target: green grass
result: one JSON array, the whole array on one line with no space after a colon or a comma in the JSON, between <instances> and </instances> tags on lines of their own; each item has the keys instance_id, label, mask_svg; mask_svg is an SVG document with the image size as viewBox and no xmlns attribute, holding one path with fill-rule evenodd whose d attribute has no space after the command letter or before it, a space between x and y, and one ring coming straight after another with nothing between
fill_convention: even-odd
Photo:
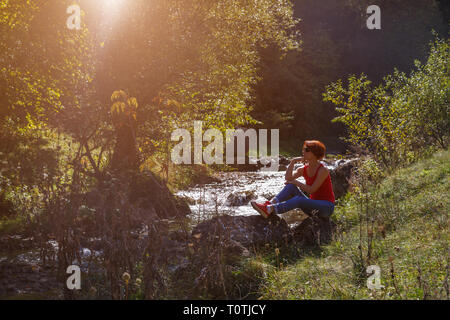
<instances>
[{"instance_id":1,"label":"green grass","mask_svg":"<svg viewBox=\"0 0 450 320\"><path fill-rule=\"evenodd\" d=\"M450 173L449 151L441 151L430 158L398 171L387 177L376 187L372 188L369 197L365 199L369 205L365 212L369 218L369 224L360 223L361 202L356 195L349 194L335 209L334 218L338 226L338 231L330 244L321 248L320 252L303 252L292 262L282 257L292 255L293 248L280 248L280 259L285 259L288 264L267 274L260 285L258 295L264 299L448 299L448 245L449 235L448 224ZM368 265L378 265L381 270L381 283L384 287L378 290L367 289L367 276L364 271ZM367 256L368 242L368 229L373 233L370 258ZM261 255L255 259L268 261L274 265L273 255ZM361 238L362 258L359 248ZM362 233L360 238L360 226Z\"/></svg>"}]
</instances>

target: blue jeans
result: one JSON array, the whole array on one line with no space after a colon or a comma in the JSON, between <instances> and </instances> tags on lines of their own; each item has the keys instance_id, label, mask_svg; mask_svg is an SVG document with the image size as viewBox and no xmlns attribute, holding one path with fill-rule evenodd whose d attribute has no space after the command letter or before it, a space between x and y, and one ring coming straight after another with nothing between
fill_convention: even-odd
<instances>
[{"instance_id":1,"label":"blue jeans","mask_svg":"<svg viewBox=\"0 0 450 320\"><path fill-rule=\"evenodd\" d=\"M318 217L330 217L334 210L334 203L324 200L314 200L307 197L298 187L293 184L287 184L273 200L277 203L273 204L274 212L277 214L281 214L299 207L305 214L311 215L313 210L318 210Z\"/></svg>"}]
</instances>

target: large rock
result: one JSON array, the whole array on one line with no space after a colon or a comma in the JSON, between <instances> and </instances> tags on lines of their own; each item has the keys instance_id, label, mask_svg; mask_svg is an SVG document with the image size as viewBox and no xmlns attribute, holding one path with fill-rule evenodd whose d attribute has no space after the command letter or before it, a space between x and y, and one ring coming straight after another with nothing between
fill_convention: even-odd
<instances>
[{"instance_id":1,"label":"large rock","mask_svg":"<svg viewBox=\"0 0 450 320\"><path fill-rule=\"evenodd\" d=\"M244 247L248 249L264 245L268 243L287 241L290 236L290 229L286 222L281 218L275 215L269 219L265 219L258 215L246 216L235 216L223 215L201 223L193 229L192 234L196 242L201 243L215 241L220 238L225 239L229 239L240 244Z\"/></svg>"},{"instance_id":2,"label":"large rock","mask_svg":"<svg viewBox=\"0 0 450 320\"><path fill-rule=\"evenodd\" d=\"M103 185L92 188L89 192L82 194L81 202L91 209L100 210L113 211L117 208L122 206L126 203L143 212L143 216L150 217L157 217L165 219L179 217L183 217L191 213L190 207L184 198L178 197L172 194L165 183L156 178L151 172L140 172L140 173L130 177L130 179L123 183L118 179L114 178Z\"/></svg>"},{"instance_id":3,"label":"large rock","mask_svg":"<svg viewBox=\"0 0 450 320\"><path fill-rule=\"evenodd\" d=\"M319 246L330 242L336 227L335 223L329 218L322 218L315 216L310 216L294 227L289 227L285 220L276 215L273 216L269 219L265 219L258 215L248 216L235 216L223 215L203 222L196 226L193 230L189 241L194 248L212 248L220 246L226 254L230 254L234 256L247 256L255 248L263 246L269 243L279 245L288 243L294 241L301 246L307 247L314 246Z\"/></svg>"},{"instance_id":4,"label":"large rock","mask_svg":"<svg viewBox=\"0 0 450 320\"><path fill-rule=\"evenodd\" d=\"M333 189L336 199L341 197L345 195L348 190L349 186L349 181L355 168L357 164L357 159L350 160L342 160L343 164L338 165L336 169L330 171L330 174L333 186Z\"/></svg>"},{"instance_id":5,"label":"large rock","mask_svg":"<svg viewBox=\"0 0 450 320\"><path fill-rule=\"evenodd\" d=\"M234 192L228 195L225 204L229 206L240 206L248 204L250 201L257 198L257 195L253 192L255 191L247 190L243 192Z\"/></svg>"},{"instance_id":6,"label":"large rock","mask_svg":"<svg viewBox=\"0 0 450 320\"><path fill-rule=\"evenodd\" d=\"M191 213L189 206L184 200L185 199L175 197L170 191L164 182L156 178L152 172L141 172L133 178L133 180L130 185L130 190L128 194L130 203L139 204L139 207L153 211L161 218L166 218L183 217Z\"/></svg>"},{"instance_id":7,"label":"large rock","mask_svg":"<svg viewBox=\"0 0 450 320\"><path fill-rule=\"evenodd\" d=\"M324 218L313 216L305 219L298 225L292 229L293 240L299 244L304 247L319 246L328 243L332 240L332 236L336 228L336 224L329 218Z\"/></svg>"},{"instance_id":8,"label":"large rock","mask_svg":"<svg viewBox=\"0 0 450 320\"><path fill-rule=\"evenodd\" d=\"M238 252L245 252L244 248L250 250L264 245L270 243L279 245L294 241L302 246L315 246L329 243L336 228L335 223L329 218L323 218L315 216L310 216L294 227L289 227L285 220L276 215L273 216L269 219L264 219L260 216L255 215L251 216L234 216L224 215L202 222L193 229L190 241L197 247L202 247L214 245L220 245Z\"/></svg>"}]
</instances>

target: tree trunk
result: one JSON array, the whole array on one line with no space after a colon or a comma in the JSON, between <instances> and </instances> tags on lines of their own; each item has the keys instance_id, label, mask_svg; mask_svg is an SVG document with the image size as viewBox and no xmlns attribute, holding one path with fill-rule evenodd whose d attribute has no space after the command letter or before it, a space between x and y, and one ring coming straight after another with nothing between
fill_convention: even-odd
<instances>
[{"instance_id":1,"label":"tree trunk","mask_svg":"<svg viewBox=\"0 0 450 320\"><path fill-rule=\"evenodd\" d=\"M125 124L117 129L117 141L114 150L111 166L113 170L137 172L139 167L139 161L136 146L136 142L133 128L129 124Z\"/></svg>"}]
</instances>

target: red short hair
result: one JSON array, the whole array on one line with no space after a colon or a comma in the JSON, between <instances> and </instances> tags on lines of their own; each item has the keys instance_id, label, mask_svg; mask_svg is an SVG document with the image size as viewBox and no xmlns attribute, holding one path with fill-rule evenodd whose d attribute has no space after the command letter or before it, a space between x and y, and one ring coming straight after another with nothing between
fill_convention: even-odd
<instances>
[{"instance_id":1,"label":"red short hair","mask_svg":"<svg viewBox=\"0 0 450 320\"><path fill-rule=\"evenodd\" d=\"M303 145L303 148L307 147L311 148L311 152L320 160L325 156L326 148L324 144L320 141L316 140L308 140L310 141L305 141Z\"/></svg>"}]
</instances>

